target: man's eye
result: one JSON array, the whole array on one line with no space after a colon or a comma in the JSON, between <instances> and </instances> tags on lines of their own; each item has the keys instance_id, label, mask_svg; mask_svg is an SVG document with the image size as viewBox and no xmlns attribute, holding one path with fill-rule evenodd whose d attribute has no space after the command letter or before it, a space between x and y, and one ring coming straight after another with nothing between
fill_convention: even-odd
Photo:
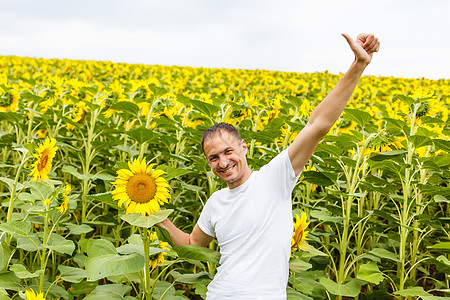
<instances>
[{"instance_id":1,"label":"man's eye","mask_svg":"<svg viewBox=\"0 0 450 300\"><path fill-rule=\"evenodd\" d=\"M232 152L232 150L226 150L225 153L227 154L231 154Z\"/></svg>"},{"instance_id":2,"label":"man's eye","mask_svg":"<svg viewBox=\"0 0 450 300\"><path fill-rule=\"evenodd\" d=\"M212 157L211 159L210 157L210 162L213 162L217 160L217 157Z\"/></svg>"}]
</instances>

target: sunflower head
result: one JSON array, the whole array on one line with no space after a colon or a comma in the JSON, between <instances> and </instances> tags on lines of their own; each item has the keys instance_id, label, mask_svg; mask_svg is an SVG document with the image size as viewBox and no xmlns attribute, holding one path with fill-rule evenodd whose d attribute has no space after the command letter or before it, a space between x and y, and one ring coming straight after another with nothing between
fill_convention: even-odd
<instances>
[{"instance_id":1,"label":"sunflower head","mask_svg":"<svg viewBox=\"0 0 450 300\"><path fill-rule=\"evenodd\" d=\"M37 152L34 156L36 159L35 163L31 166L33 167L30 175L33 176L33 181L44 179L48 179L48 174L51 168L53 159L55 156L58 149L56 146L56 140L53 138L46 138L45 142L38 147Z\"/></svg>"},{"instance_id":2,"label":"sunflower head","mask_svg":"<svg viewBox=\"0 0 450 300\"><path fill-rule=\"evenodd\" d=\"M301 217L298 216L298 214L295 214L296 218L296 220L294 224L294 231L291 246L291 253L302 248L305 244L308 239L307 237L308 231L305 231L310 222L307 222L307 217L306 213L301 213Z\"/></svg>"},{"instance_id":3,"label":"sunflower head","mask_svg":"<svg viewBox=\"0 0 450 300\"><path fill-rule=\"evenodd\" d=\"M153 170L154 164L147 165L145 158L143 160L135 159L131 162L128 163L129 169L121 169L117 171L117 179L112 183L115 187L112 193L114 200L118 200L118 205L120 206L124 205L126 209L126 214L137 213L144 215L150 215L160 210L160 206L167 202L170 197L169 190L170 187L166 179L163 178L164 171L160 170Z\"/></svg>"},{"instance_id":4,"label":"sunflower head","mask_svg":"<svg viewBox=\"0 0 450 300\"><path fill-rule=\"evenodd\" d=\"M16 89L11 89L7 91L3 93L2 94L0 90L0 112L12 111L13 112L17 111L18 107L18 104L19 94Z\"/></svg>"},{"instance_id":5,"label":"sunflower head","mask_svg":"<svg viewBox=\"0 0 450 300\"><path fill-rule=\"evenodd\" d=\"M165 257L164 255L169 251L168 244L168 243L161 241L158 240L156 233L153 232L150 237L152 243L157 243L158 247L164 251L158 253L150 257L150 266L153 270L157 265L165 262Z\"/></svg>"},{"instance_id":6,"label":"sunflower head","mask_svg":"<svg viewBox=\"0 0 450 300\"><path fill-rule=\"evenodd\" d=\"M43 292L37 293L36 293L31 289L30 289L25 292L26 294L26 300L45 300L45 298L43 294Z\"/></svg>"},{"instance_id":7,"label":"sunflower head","mask_svg":"<svg viewBox=\"0 0 450 300\"><path fill-rule=\"evenodd\" d=\"M68 196L71 189L71 188L70 184L66 184L66 186L62 188L61 187L57 196L57 200L58 204L61 204L56 208L61 212L59 213L64 214L68 209L69 200Z\"/></svg>"}]
</instances>

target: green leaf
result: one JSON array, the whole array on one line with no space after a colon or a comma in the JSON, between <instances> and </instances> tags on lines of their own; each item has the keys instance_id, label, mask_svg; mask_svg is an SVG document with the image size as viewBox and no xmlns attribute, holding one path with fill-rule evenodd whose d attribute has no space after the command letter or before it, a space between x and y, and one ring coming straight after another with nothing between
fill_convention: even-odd
<instances>
[{"instance_id":1,"label":"green leaf","mask_svg":"<svg viewBox=\"0 0 450 300\"><path fill-rule=\"evenodd\" d=\"M310 215L313 217L325 222L339 223L343 221L344 219L343 217L335 216L331 216L329 215L327 210L323 208L318 209L320 210L312 210Z\"/></svg>"},{"instance_id":2,"label":"green leaf","mask_svg":"<svg viewBox=\"0 0 450 300\"><path fill-rule=\"evenodd\" d=\"M155 299L164 299L162 300L174 299L176 290L175 289L169 282L165 281L158 281L155 287L152 295L154 300ZM162 298L161 298L164 293L165 293L164 297Z\"/></svg>"},{"instance_id":3,"label":"green leaf","mask_svg":"<svg viewBox=\"0 0 450 300\"><path fill-rule=\"evenodd\" d=\"M215 264L219 264L220 253L209 248L203 247L196 245L187 245L185 246L181 246L173 247L173 250L178 253L179 258L210 262Z\"/></svg>"},{"instance_id":4,"label":"green leaf","mask_svg":"<svg viewBox=\"0 0 450 300\"><path fill-rule=\"evenodd\" d=\"M112 207L117 208L118 208L118 201L113 200L111 192L107 192L105 193L101 193L97 194L87 195L87 198L94 201L100 201L105 203Z\"/></svg>"},{"instance_id":5,"label":"green leaf","mask_svg":"<svg viewBox=\"0 0 450 300\"><path fill-rule=\"evenodd\" d=\"M393 99L394 101L396 100L400 100L409 106L413 105L415 102L416 101L412 98L404 95L394 95Z\"/></svg>"},{"instance_id":6,"label":"green leaf","mask_svg":"<svg viewBox=\"0 0 450 300\"><path fill-rule=\"evenodd\" d=\"M425 146L431 145L432 144L432 140L428 137L419 135L412 135L414 136L409 136L408 139L414 146L415 148L419 148Z\"/></svg>"},{"instance_id":7,"label":"green leaf","mask_svg":"<svg viewBox=\"0 0 450 300\"><path fill-rule=\"evenodd\" d=\"M101 179L99 180L108 181L113 181L117 178L112 175L105 173L101 173L97 174L93 176L92 175L92 180Z\"/></svg>"},{"instance_id":8,"label":"green leaf","mask_svg":"<svg viewBox=\"0 0 450 300\"><path fill-rule=\"evenodd\" d=\"M126 134L133 138L134 139L140 144L144 143L145 142L149 142L158 139L159 135L158 133L148 129L144 125L126 132Z\"/></svg>"},{"instance_id":9,"label":"green leaf","mask_svg":"<svg viewBox=\"0 0 450 300\"><path fill-rule=\"evenodd\" d=\"M144 266L145 260L143 256L138 254L125 255L111 254L99 256L93 257L88 257L85 262L85 267L87 274L88 281L94 281L110 276L129 274L131 273L140 272Z\"/></svg>"},{"instance_id":10,"label":"green leaf","mask_svg":"<svg viewBox=\"0 0 450 300\"><path fill-rule=\"evenodd\" d=\"M174 168L167 166L162 165L157 168L166 172L166 175L163 177L168 181L174 178L175 178L188 174L192 173L193 171L185 169L175 168Z\"/></svg>"},{"instance_id":11,"label":"green leaf","mask_svg":"<svg viewBox=\"0 0 450 300\"><path fill-rule=\"evenodd\" d=\"M0 224L0 231L2 231L15 236L22 237L27 237L31 230L32 225L31 222L25 221L11 221L4 223Z\"/></svg>"},{"instance_id":12,"label":"green leaf","mask_svg":"<svg viewBox=\"0 0 450 300\"><path fill-rule=\"evenodd\" d=\"M98 285L89 295L84 298L84 300L106 300L104 299L113 300L122 300L126 294L130 292L132 288L133 287L121 284L108 284L106 285Z\"/></svg>"},{"instance_id":13,"label":"green leaf","mask_svg":"<svg viewBox=\"0 0 450 300\"><path fill-rule=\"evenodd\" d=\"M75 283L80 283L83 279L87 278L87 274L85 270L83 269L72 267L60 265L59 264L58 269L61 273L59 277L63 280L68 282Z\"/></svg>"},{"instance_id":14,"label":"green leaf","mask_svg":"<svg viewBox=\"0 0 450 300\"><path fill-rule=\"evenodd\" d=\"M158 97L163 95L167 93L168 91L165 89L161 87L159 87L154 84L149 84L148 86L151 91Z\"/></svg>"},{"instance_id":15,"label":"green leaf","mask_svg":"<svg viewBox=\"0 0 450 300\"><path fill-rule=\"evenodd\" d=\"M450 298L450 297L432 296L421 296L420 299L423 300L449 300ZM450 293L450 290L434 290L438 292Z\"/></svg>"},{"instance_id":16,"label":"green leaf","mask_svg":"<svg viewBox=\"0 0 450 300\"><path fill-rule=\"evenodd\" d=\"M8 264L11 256L11 252L8 245L4 242L1 242L0 245L0 271L2 271Z\"/></svg>"},{"instance_id":17,"label":"green leaf","mask_svg":"<svg viewBox=\"0 0 450 300\"><path fill-rule=\"evenodd\" d=\"M435 195L434 197L434 201L437 203L441 203L445 202L446 203L450 203L450 200L445 197L441 195Z\"/></svg>"},{"instance_id":18,"label":"green leaf","mask_svg":"<svg viewBox=\"0 0 450 300\"><path fill-rule=\"evenodd\" d=\"M0 112L0 120L3 120L8 121L13 124L18 124L21 120L21 118L19 114L11 112Z\"/></svg>"},{"instance_id":19,"label":"green leaf","mask_svg":"<svg viewBox=\"0 0 450 300\"><path fill-rule=\"evenodd\" d=\"M181 273L174 271L169 272L169 274L173 276L175 281L178 283L193 284L200 283L204 283L206 278L206 283L209 283L213 278L213 276L207 272L203 271L195 274L179 274Z\"/></svg>"},{"instance_id":20,"label":"green leaf","mask_svg":"<svg viewBox=\"0 0 450 300\"><path fill-rule=\"evenodd\" d=\"M289 260L289 269L294 272L303 272L308 270L312 268L312 264L309 263L297 258L296 258Z\"/></svg>"},{"instance_id":21,"label":"green leaf","mask_svg":"<svg viewBox=\"0 0 450 300\"><path fill-rule=\"evenodd\" d=\"M287 287L287 300L313 300L313 298L307 296L300 293L296 291L290 287Z\"/></svg>"},{"instance_id":22,"label":"green leaf","mask_svg":"<svg viewBox=\"0 0 450 300\"><path fill-rule=\"evenodd\" d=\"M381 258L384 258L392 260L396 262L400 262L400 261L397 254L394 253L383 248L375 248L370 251L369 252Z\"/></svg>"},{"instance_id":23,"label":"green leaf","mask_svg":"<svg viewBox=\"0 0 450 300\"><path fill-rule=\"evenodd\" d=\"M32 233L25 237L18 237L17 240L17 248L32 252L43 249L42 248L42 243L40 239L36 233Z\"/></svg>"},{"instance_id":24,"label":"green leaf","mask_svg":"<svg viewBox=\"0 0 450 300\"><path fill-rule=\"evenodd\" d=\"M448 152L446 153L450 153L450 141L446 140L439 139L436 139L432 140L433 143L436 148L436 150L442 150Z\"/></svg>"},{"instance_id":25,"label":"green leaf","mask_svg":"<svg viewBox=\"0 0 450 300\"><path fill-rule=\"evenodd\" d=\"M357 275L357 278L377 285L381 283L383 280L383 274L379 269L376 263L370 262L369 263L361 265L359 269L359 271Z\"/></svg>"},{"instance_id":26,"label":"green leaf","mask_svg":"<svg viewBox=\"0 0 450 300\"><path fill-rule=\"evenodd\" d=\"M68 165L64 165L61 170L65 173L68 173L81 180L88 181L92 179L93 175L91 174L83 175L85 174L80 174L75 167Z\"/></svg>"},{"instance_id":27,"label":"green leaf","mask_svg":"<svg viewBox=\"0 0 450 300\"><path fill-rule=\"evenodd\" d=\"M166 219L173 211L173 209L170 209L166 210L161 210L149 216L146 216L136 213L126 215L122 215L120 218L125 221L131 225L139 227L149 228L158 223Z\"/></svg>"},{"instance_id":28,"label":"green leaf","mask_svg":"<svg viewBox=\"0 0 450 300\"><path fill-rule=\"evenodd\" d=\"M118 253L115 247L109 240L101 239L97 239L93 240L89 240L87 247L86 254L87 252L88 257L92 258L94 257L106 255L111 255L111 254L115 255Z\"/></svg>"},{"instance_id":29,"label":"green leaf","mask_svg":"<svg viewBox=\"0 0 450 300\"><path fill-rule=\"evenodd\" d=\"M212 104L197 100L190 100L190 102L189 102L197 111L201 112L206 116L209 118L212 118L220 109L221 108L217 106Z\"/></svg>"},{"instance_id":30,"label":"green leaf","mask_svg":"<svg viewBox=\"0 0 450 300\"><path fill-rule=\"evenodd\" d=\"M380 161L388 159L393 159L391 158L396 157L404 154L408 152L404 150L396 150L394 151L389 151L377 153L372 153L372 155L368 158L374 161Z\"/></svg>"},{"instance_id":31,"label":"green leaf","mask_svg":"<svg viewBox=\"0 0 450 300\"><path fill-rule=\"evenodd\" d=\"M85 234L90 232L94 230L93 228L85 224L77 225L78 224L68 223L66 224L65 224L68 228L70 232L70 234L77 235Z\"/></svg>"},{"instance_id":32,"label":"green leaf","mask_svg":"<svg viewBox=\"0 0 450 300\"><path fill-rule=\"evenodd\" d=\"M414 287L397 291L396 291L392 294L406 297L409 296L415 297L420 296L433 296L432 294L428 293L421 287L415 286L417 287Z\"/></svg>"},{"instance_id":33,"label":"green leaf","mask_svg":"<svg viewBox=\"0 0 450 300\"><path fill-rule=\"evenodd\" d=\"M329 186L334 184L332 180L322 173L321 172L313 171L305 171L304 173L303 171L303 176L304 180L310 183L315 184L319 186Z\"/></svg>"},{"instance_id":34,"label":"green leaf","mask_svg":"<svg viewBox=\"0 0 450 300\"><path fill-rule=\"evenodd\" d=\"M54 183L60 183L56 181L46 180L40 180L38 181L33 181L29 182L31 193L36 197L34 198L44 200L50 198L52 194L55 190L54 185Z\"/></svg>"},{"instance_id":35,"label":"green leaf","mask_svg":"<svg viewBox=\"0 0 450 300\"><path fill-rule=\"evenodd\" d=\"M128 112L132 114L133 116L137 116L137 115L139 112L140 111L139 106L132 102L125 101L121 101L114 104L110 107L111 109L123 112Z\"/></svg>"},{"instance_id":36,"label":"green leaf","mask_svg":"<svg viewBox=\"0 0 450 300\"><path fill-rule=\"evenodd\" d=\"M5 289L9 290L18 291L23 289L22 285L20 283L20 279L13 273L15 272L8 272L0 274L0 289Z\"/></svg>"},{"instance_id":37,"label":"green leaf","mask_svg":"<svg viewBox=\"0 0 450 300\"><path fill-rule=\"evenodd\" d=\"M355 122L362 127L369 122L372 118L372 116L368 113L364 111L356 109L352 109L348 108L344 110L344 114L343 117L353 121Z\"/></svg>"},{"instance_id":38,"label":"green leaf","mask_svg":"<svg viewBox=\"0 0 450 300\"><path fill-rule=\"evenodd\" d=\"M10 192L11 194L14 188L14 180L13 180L9 178L4 177L0 177L0 182L2 182L6 184L7 185ZM17 182L15 190L17 191L21 190L24 186L24 185L18 182Z\"/></svg>"},{"instance_id":39,"label":"green leaf","mask_svg":"<svg viewBox=\"0 0 450 300\"><path fill-rule=\"evenodd\" d=\"M165 229L157 227L155 227L157 236L159 240L170 244L171 245L173 245L173 242L170 236L170 233Z\"/></svg>"},{"instance_id":40,"label":"green leaf","mask_svg":"<svg viewBox=\"0 0 450 300\"><path fill-rule=\"evenodd\" d=\"M358 282L354 279L347 283L343 285L339 284L328 278L324 277L322 277L319 281L330 293L336 295L341 296L352 297L356 297L359 295L360 291L360 286Z\"/></svg>"},{"instance_id":41,"label":"green leaf","mask_svg":"<svg viewBox=\"0 0 450 300\"><path fill-rule=\"evenodd\" d=\"M72 240L68 240L61 236L54 233L50 236L50 238L47 245L42 245L45 247L51 250L58 252L58 253L71 255L75 249L75 245L73 241Z\"/></svg>"},{"instance_id":42,"label":"green leaf","mask_svg":"<svg viewBox=\"0 0 450 300\"><path fill-rule=\"evenodd\" d=\"M449 268L450 266L450 260L445 257L446 256L441 255L440 256L436 258L436 260L448 266Z\"/></svg>"},{"instance_id":43,"label":"green leaf","mask_svg":"<svg viewBox=\"0 0 450 300\"><path fill-rule=\"evenodd\" d=\"M317 249L311 245L306 243L302 246L301 252L302 251L309 253L309 255L302 254L304 255L302 256L322 256L326 257L329 255Z\"/></svg>"},{"instance_id":44,"label":"green leaf","mask_svg":"<svg viewBox=\"0 0 450 300\"><path fill-rule=\"evenodd\" d=\"M120 254L132 254L134 253L139 254L145 257L145 254L143 245L131 244L126 244L117 248L117 252ZM166 252L168 251L157 247L149 247L149 256L154 256L152 255L158 254L162 252Z\"/></svg>"},{"instance_id":45,"label":"green leaf","mask_svg":"<svg viewBox=\"0 0 450 300\"><path fill-rule=\"evenodd\" d=\"M428 247L429 249L436 250L450 250L450 242L440 242L438 243Z\"/></svg>"},{"instance_id":46,"label":"green leaf","mask_svg":"<svg viewBox=\"0 0 450 300\"><path fill-rule=\"evenodd\" d=\"M22 264L15 264L9 267L10 271L13 271L16 276L21 279L27 279L39 277L43 272L43 270L37 270L36 272L32 273L28 271L26 267Z\"/></svg>"},{"instance_id":47,"label":"green leaf","mask_svg":"<svg viewBox=\"0 0 450 300\"><path fill-rule=\"evenodd\" d=\"M88 294L98 286L98 282L93 282L83 281L79 283L72 283L71 286L71 295L72 293L75 297L80 297L75 299L86 299L84 298L83 298L85 294ZM83 296L81 297L78 296ZM108 298L103 298L106 299Z\"/></svg>"}]
</instances>

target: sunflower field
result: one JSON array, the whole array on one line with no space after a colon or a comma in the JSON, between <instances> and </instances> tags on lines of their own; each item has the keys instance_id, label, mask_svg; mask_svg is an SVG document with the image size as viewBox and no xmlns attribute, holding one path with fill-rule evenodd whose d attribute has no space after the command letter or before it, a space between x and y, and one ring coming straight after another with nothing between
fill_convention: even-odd
<instances>
[{"instance_id":1,"label":"sunflower field","mask_svg":"<svg viewBox=\"0 0 450 300\"><path fill-rule=\"evenodd\" d=\"M157 66L92 61L50 60L0 55L0 299L204 299L207 285L214 275L219 258L217 243L213 241L207 248L190 246L172 247L169 234L154 225L168 217L184 232L191 232L208 197L225 186L210 172L199 143L203 131L215 123L226 122L235 125L248 145L248 163L253 170L258 169L287 147L306 123L311 112L335 85L341 76L328 73L300 73ZM437 80L363 76L342 116L320 144L301 175L292 197L294 229L289 281L287 289L288 299L449 299L450 295L450 80Z\"/></svg>"}]
</instances>

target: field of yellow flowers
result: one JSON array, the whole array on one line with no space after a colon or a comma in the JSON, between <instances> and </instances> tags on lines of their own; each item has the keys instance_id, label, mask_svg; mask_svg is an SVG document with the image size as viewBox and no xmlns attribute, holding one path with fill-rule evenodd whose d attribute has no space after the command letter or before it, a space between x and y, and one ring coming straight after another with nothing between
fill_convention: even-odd
<instances>
[{"instance_id":1,"label":"field of yellow flowers","mask_svg":"<svg viewBox=\"0 0 450 300\"><path fill-rule=\"evenodd\" d=\"M306 123L311 112L336 84L340 76L328 73L298 73L157 66L90 61L50 60L0 55L0 299L204 299L207 285L214 276L219 255L215 241L207 248L188 246L172 248L169 234L153 225L169 216L181 230L191 232L209 195L224 186L212 173L201 154L200 141L202 132L214 123L225 122L236 125L248 146L248 160L251 168L257 169L287 147ZM293 193L294 229L288 292L288 299L401 299L405 298L440 299L450 296L450 80L436 80L365 76L360 81L343 115L317 148Z\"/></svg>"}]
</instances>

